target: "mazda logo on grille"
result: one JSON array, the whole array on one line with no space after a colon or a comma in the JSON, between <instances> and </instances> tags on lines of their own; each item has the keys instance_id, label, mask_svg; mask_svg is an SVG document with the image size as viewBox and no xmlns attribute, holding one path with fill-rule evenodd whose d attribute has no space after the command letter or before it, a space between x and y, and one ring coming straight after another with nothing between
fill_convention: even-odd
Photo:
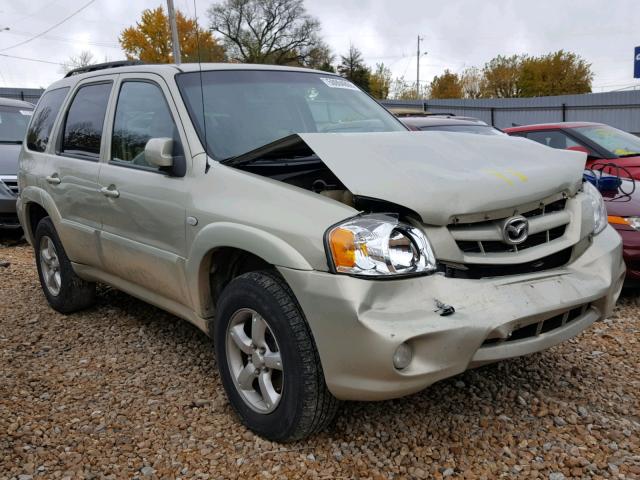
<instances>
[{"instance_id":1,"label":"mazda logo on grille","mask_svg":"<svg viewBox=\"0 0 640 480\"><path fill-rule=\"evenodd\" d=\"M524 217L519 215L508 218L504 223L502 230L504 242L508 244L515 245L521 244L528 238L529 230L529 221Z\"/></svg>"}]
</instances>

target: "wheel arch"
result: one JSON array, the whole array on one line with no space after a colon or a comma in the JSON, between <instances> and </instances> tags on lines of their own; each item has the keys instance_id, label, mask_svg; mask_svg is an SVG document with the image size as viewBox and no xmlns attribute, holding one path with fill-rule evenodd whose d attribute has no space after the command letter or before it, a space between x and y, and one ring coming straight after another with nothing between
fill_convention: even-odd
<instances>
[{"instance_id":1,"label":"wheel arch","mask_svg":"<svg viewBox=\"0 0 640 480\"><path fill-rule=\"evenodd\" d=\"M204 227L195 237L186 266L186 274L192 294L192 300L198 315L204 318L214 317L216 298L227 283L240 274L250 271L259 270L281 266L301 270L313 270L313 268L297 250L282 239L262 230L253 227L225 222L221 222Z\"/></svg>"},{"instance_id":2,"label":"wheel arch","mask_svg":"<svg viewBox=\"0 0 640 480\"><path fill-rule=\"evenodd\" d=\"M19 215L22 219L25 236L29 243L33 245L35 230L39 221L43 218L49 216L57 229L57 227L61 217L51 197L40 188L29 187L20 193L20 208Z\"/></svg>"}]
</instances>

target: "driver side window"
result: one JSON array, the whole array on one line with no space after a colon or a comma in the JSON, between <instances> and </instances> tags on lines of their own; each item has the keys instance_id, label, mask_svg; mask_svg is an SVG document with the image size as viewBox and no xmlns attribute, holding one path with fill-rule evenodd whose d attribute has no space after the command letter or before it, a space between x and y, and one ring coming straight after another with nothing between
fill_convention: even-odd
<instances>
[{"instance_id":1,"label":"driver side window","mask_svg":"<svg viewBox=\"0 0 640 480\"><path fill-rule=\"evenodd\" d=\"M117 101L111 145L111 162L156 170L158 168L149 164L145 159L144 149L149 139L154 138L171 138L173 142L173 156L183 155L176 126L163 93L159 86L153 83L145 81L127 81L122 84Z\"/></svg>"}]
</instances>

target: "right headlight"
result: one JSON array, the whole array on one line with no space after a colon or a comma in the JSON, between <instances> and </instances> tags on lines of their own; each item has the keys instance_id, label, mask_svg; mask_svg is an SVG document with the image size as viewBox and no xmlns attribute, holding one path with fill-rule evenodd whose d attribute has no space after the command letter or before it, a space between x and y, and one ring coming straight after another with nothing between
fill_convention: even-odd
<instances>
[{"instance_id":1,"label":"right headlight","mask_svg":"<svg viewBox=\"0 0 640 480\"><path fill-rule=\"evenodd\" d=\"M594 235L599 233L608 225L608 219L605 204L601 194L594 185L587 181L583 182L583 190L589 199L593 210L594 218Z\"/></svg>"},{"instance_id":2,"label":"right headlight","mask_svg":"<svg viewBox=\"0 0 640 480\"><path fill-rule=\"evenodd\" d=\"M353 218L333 227L327 231L325 241L329 258L336 273L376 277L422 274L433 273L436 269L436 262L432 247L422 231L389 215L381 214L371 214Z\"/></svg>"}]
</instances>

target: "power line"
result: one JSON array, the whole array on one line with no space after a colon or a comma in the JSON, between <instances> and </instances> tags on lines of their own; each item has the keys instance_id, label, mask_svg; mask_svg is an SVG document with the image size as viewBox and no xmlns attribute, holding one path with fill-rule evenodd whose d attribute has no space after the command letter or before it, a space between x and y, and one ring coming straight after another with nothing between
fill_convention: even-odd
<instances>
[{"instance_id":1,"label":"power line","mask_svg":"<svg viewBox=\"0 0 640 480\"><path fill-rule=\"evenodd\" d=\"M40 38L46 39L59 42L70 43L74 44L81 43L85 43L89 45L106 48L120 49L121 48L114 43L94 41L82 41L77 39L73 39L68 37L64 37L56 35L40 35ZM32 36L32 33L11 30L5 33L11 35L28 36Z\"/></svg>"},{"instance_id":2,"label":"power line","mask_svg":"<svg viewBox=\"0 0 640 480\"><path fill-rule=\"evenodd\" d=\"M50 64L62 66L66 66L66 64L51 61L24 57L0 53L0 57L4 57L23 60Z\"/></svg>"},{"instance_id":3,"label":"power line","mask_svg":"<svg viewBox=\"0 0 640 480\"><path fill-rule=\"evenodd\" d=\"M5 48L0 49L0 53L1 52L23 45L32 41L44 35L67 21L71 18L79 13L96 1L97 0L89 0L88 2L68 16L63 19L47 29L41 32L26 40Z\"/></svg>"}]
</instances>

